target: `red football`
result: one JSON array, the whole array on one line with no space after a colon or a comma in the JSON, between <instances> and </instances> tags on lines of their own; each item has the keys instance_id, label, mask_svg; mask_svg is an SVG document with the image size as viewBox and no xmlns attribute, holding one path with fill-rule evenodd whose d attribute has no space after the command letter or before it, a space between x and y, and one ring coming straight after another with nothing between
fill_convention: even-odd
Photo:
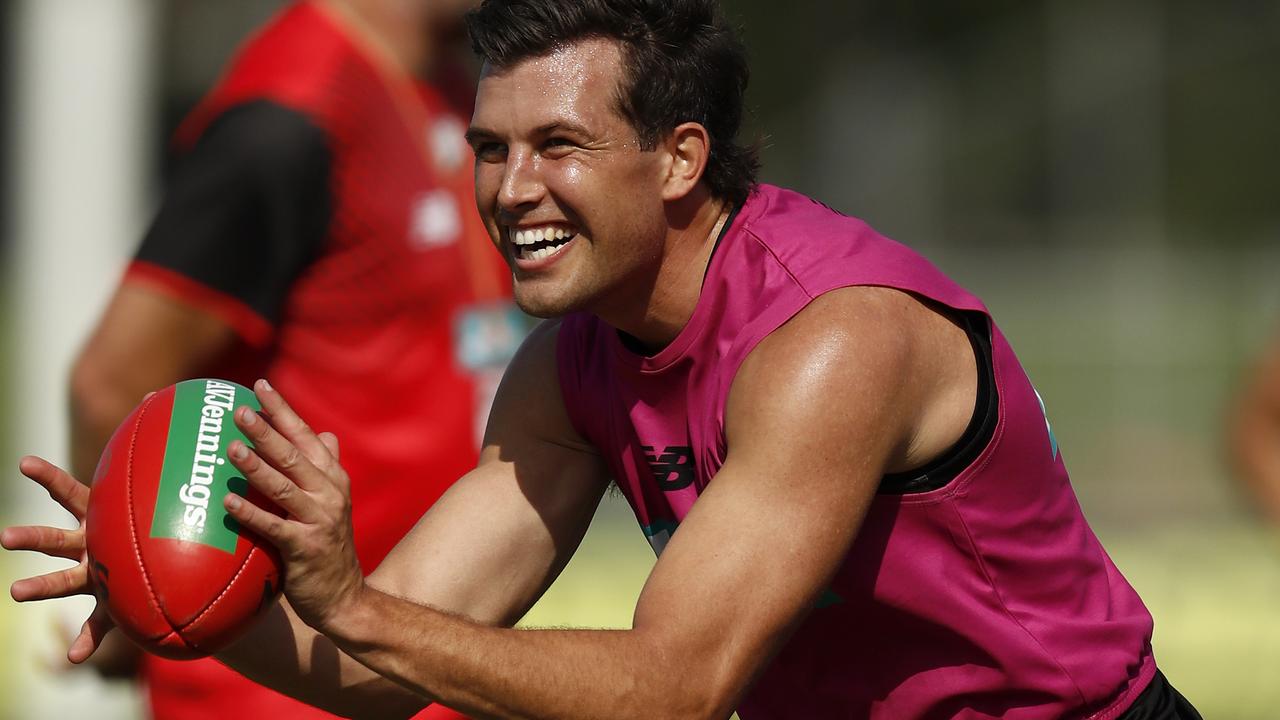
<instances>
[{"instance_id":1,"label":"red football","mask_svg":"<svg viewBox=\"0 0 1280 720\"><path fill-rule=\"evenodd\" d=\"M88 554L98 596L118 626L144 649L167 658L186 659L210 655L234 639L281 591L282 565L271 544L242 530L223 508L223 499L230 489L262 506L271 506L251 489L225 455L232 439L247 441L232 420L233 409L242 405L260 408L249 389L222 380L202 379L180 382L145 399L117 429L103 453L95 474L86 519Z\"/></svg>"}]
</instances>

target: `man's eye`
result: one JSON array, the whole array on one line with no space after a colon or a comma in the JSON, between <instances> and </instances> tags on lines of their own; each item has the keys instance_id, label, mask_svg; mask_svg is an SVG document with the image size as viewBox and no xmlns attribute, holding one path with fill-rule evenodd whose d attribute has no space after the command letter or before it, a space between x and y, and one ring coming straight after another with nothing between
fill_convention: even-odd
<instances>
[{"instance_id":1,"label":"man's eye","mask_svg":"<svg viewBox=\"0 0 1280 720\"><path fill-rule=\"evenodd\" d=\"M475 145L473 149L477 159L483 161L491 161L500 160L506 155L506 145L497 143L482 142Z\"/></svg>"},{"instance_id":2,"label":"man's eye","mask_svg":"<svg viewBox=\"0 0 1280 720\"><path fill-rule=\"evenodd\" d=\"M550 138L544 144L542 154L554 158L560 157L565 155L577 146L574 143L566 138Z\"/></svg>"}]
</instances>

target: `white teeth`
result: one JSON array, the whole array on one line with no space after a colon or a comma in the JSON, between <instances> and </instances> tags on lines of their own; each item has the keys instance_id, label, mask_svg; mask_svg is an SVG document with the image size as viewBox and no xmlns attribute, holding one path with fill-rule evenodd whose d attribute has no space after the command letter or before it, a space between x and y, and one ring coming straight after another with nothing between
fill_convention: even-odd
<instances>
[{"instance_id":1,"label":"white teeth","mask_svg":"<svg viewBox=\"0 0 1280 720\"><path fill-rule=\"evenodd\" d=\"M559 247L545 247L534 250L521 252L521 257L528 260L538 261L549 257L559 252L563 248Z\"/></svg>"},{"instance_id":2,"label":"white teeth","mask_svg":"<svg viewBox=\"0 0 1280 720\"><path fill-rule=\"evenodd\" d=\"M550 225L538 228L519 230L512 228L508 232L511 241L516 247L517 256L528 261L539 261L559 253L569 241L576 237L576 231ZM555 244L551 246L534 249L529 246L543 242Z\"/></svg>"},{"instance_id":3,"label":"white teeth","mask_svg":"<svg viewBox=\"0 0 1280 720\"><path fill-rule=\"evenodd\" d=\"M511 231L510 236L515 245L527 245L545 241L561 240L575 237L575 232L558 227L545 227L541 228Z\"/></svg>"}]
</instances>

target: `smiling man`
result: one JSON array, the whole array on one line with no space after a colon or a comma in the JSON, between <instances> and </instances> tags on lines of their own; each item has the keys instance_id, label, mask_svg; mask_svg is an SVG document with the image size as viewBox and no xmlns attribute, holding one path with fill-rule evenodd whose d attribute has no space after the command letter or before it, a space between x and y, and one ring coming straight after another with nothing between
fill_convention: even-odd
<instances>
[{"instance_id":1,"label":"smiling man","mask_svg":"<svg viewBox=\"0 0 1280 720\"><path fill-rule=\"evenodd\" d=\"M1103 550L1081 514L1038 397L983 304L909 250L799 194L755 183L752 153L735 144L748 72L740 45L709 0L490 0L469 18L473 41L486 64L468 137L475 152L477 202L494 242L511 266L517 300L528 312L553 318L526 341L500 387L479 464L448 492L366 580L350 547L348 480L333 436L313 433L276 390L260 381L261 417L241 407L235 418L256 448L234 442L228 453L252 484L289 511L284 519L229 494L226 505L239 521L280 547L287 564L286 600L221 659L249 676L319 705L356 714L392 715L435 700L479 717L604 718L725 718L736 709L744 720L851 717L1196 718L1196 713L1155 668L1150 616ZM611 480L621 488L659 556L627 631L511 629L572 555ZM76 555L82 531L10 529L4 545ZM86 492L53 467L32 457L21 468L75 513L82 511ZM92 589L80 567L68 574L15 582L14 596L27 601ZM74 661L89 656L108 623L96 614L69 652Z\"/></svg>"}]
</instances>

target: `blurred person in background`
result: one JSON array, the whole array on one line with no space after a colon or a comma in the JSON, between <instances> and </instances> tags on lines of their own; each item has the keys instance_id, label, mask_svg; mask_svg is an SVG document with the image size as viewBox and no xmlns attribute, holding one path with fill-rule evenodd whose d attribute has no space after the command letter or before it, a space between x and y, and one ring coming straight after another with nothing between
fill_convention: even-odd
<instances>
[{"instance_id":1,"label":"blurred person in background","mask_svg":"<svg viewBox=\"0 0 1280 720\"><path fill-rule=\"evenodd\" d=\"M1256 501L1259 513L1273 526L1280 527L1280 337L1277 337L1257 362L1235 404L1231 427L1230 444L1237 473Z\"/></svg>"},{"instance_id":2,"label":"blurred person in background","mask_svg":"<svg viewBox=\"0 0 1280 720\"><path fill-rule=\"evenodd\" d=\"M353 489L355 542L361 565L370 572L451 482L476 463L478 434L502 368L522 336L522 317L508 301L510 274L492 250L474 207L470 152L463 135L473 86L457 55L469 0L316 0L290 5L247 41L217 84L179 127L174 143L181 156L157 216L73 369L71 381L73 466L78 477L88 479L109 435L145 393L197 375L246 381L266 375L320 428L335 432L343 441L343 459L361 480ZM98 665L106 675L140 675L155 718L305 718L329 716L245 679L214 661L176 662L145 656L115 633ZM455 716L439 708L432 717Z\"/></svg>"}]
</instances>

